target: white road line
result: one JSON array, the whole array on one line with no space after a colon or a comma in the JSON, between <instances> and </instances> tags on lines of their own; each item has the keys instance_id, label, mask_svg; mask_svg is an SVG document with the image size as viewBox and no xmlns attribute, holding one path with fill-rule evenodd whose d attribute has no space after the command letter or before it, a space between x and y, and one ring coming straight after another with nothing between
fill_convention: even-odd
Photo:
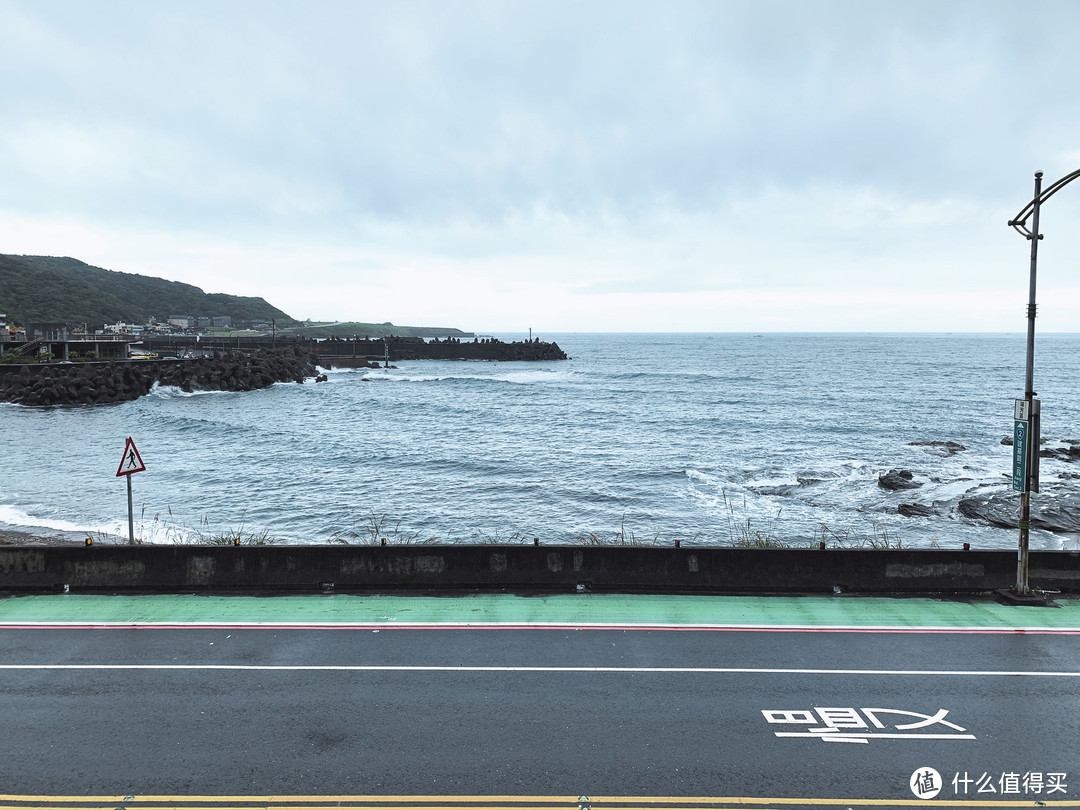
<instances>
[{"instance_id":1,"label":"white road line","mask_svg":"<svg viewBox=\"0 0 1080 810\"><path fill-rule=\"evenodd\" d=\"M0 628L14 629L23 628L158 628L169 629L198 628L214 629L223 628L320 629L383 628L451 629L518 628L543 629L591 629L612 630L629 629L652 630L733 630L793 632L820 631L834 632L991 633L1047 633L1080 634L1080 626L959 625L878 625L727 623L698 623L674 624L650 622L619 622L495 621L401 621L384 619L331 622L245 621L26 621L0 622Z\"/></svg>"},{"instance_id":2,"label":"white road line","mask_svg":"<svg viewBox=\"0 0 1080 810\"><path fill-rule=\"evenodd\" d=\"M467 673L603 673L626 674L760 674L827 675L944 676L957 677L1027 677L1080 678L1080 671L918 670L784 668L699 667L509 666L366 665L254 665L232 664L0 664L0 670L23 671L27 670L174 671L245 671L268 672L444 672Z\"/></svg>"}]
</instances>

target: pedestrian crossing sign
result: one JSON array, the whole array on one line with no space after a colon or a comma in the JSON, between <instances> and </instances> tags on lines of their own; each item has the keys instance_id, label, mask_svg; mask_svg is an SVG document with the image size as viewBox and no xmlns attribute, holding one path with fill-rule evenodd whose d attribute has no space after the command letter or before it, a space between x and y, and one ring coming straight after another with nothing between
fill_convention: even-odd
<instances>
[{"instance_id":1,"label":"pedestrian crossing sign","mask_svg":"<svg viewBox=\"0 0 1080 810\"><path fill-rule=\"evenodd\" d=\"M131 437L127 437L126 443L123 456L115 476L119 477L128 475L139 472L145 471L146 468L136 447Z\"/></svg>"}]
</instances>

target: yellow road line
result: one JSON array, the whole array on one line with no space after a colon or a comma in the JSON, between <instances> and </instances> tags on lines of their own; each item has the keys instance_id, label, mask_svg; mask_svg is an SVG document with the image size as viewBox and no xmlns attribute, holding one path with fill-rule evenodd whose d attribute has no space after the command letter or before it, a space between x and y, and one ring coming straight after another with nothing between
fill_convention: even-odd
<instances>
[{"instance_id":1,"label":"yellow road line","mask_svg":"<svg viewBox=\"0 0 1080 810\"><path fill-rule=\"evenodd\" d=\"M99 808L137 810L180 808L184 810L226 810L233 807L251 810L337 810L343 808L374 808L378 810L419 810L423 808L454 810L548 810L587 807L591 810L699 810L704 807L714 810L737 810L741 808L788 810L792 808L841 807L850 808L905 807L926 807L928 803L918 799L875 799L722 797L512 796L468 796L426 795L404 796L317 795L257 796L146 795L108 796L59 796L0 794L0 810L62 810ZM1025 807L1080 808L1080 800L1052 800L1040 795L1023 799L999 800L939 799L929 802L934 806L958 808L1004 808Z\"/></svg>"},{"instance_id":2,"label":"yellow road line","mask_svg":"<svg viewBox=\"0 0 1080 810\"><path fill-rule=\"evenodd\" d=\"M1038 807L1080 808L1080 801L1044 801L1040 799L1038 805L1035 798L1023 800L956 800L886 799L841 799L730 797L726 798L689 800L684 798L651 803L639 799L632 803L616 804L597 799L590 800L590 806L595 810L614 808L621 810L656 810L661 803L664 810L678 810L683 807L699 808L704 805L712 810L750 807L761 808L822 807L866 808L883 807L929 807L983 808ZM725 806L723 802L732 803Z\"/></svg>"}]
</instances>

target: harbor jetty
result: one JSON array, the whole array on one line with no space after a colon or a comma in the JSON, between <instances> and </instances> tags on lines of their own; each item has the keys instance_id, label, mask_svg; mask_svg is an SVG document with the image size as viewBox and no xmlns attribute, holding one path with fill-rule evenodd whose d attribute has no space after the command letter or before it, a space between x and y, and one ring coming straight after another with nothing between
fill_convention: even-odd
<instances>
[{"instance_id":1,"label":"harbor jetty","mask_svg":"<svg viewBox=\"0 0 1080 810\"><path fill-rule=\"evenodd\" d=\"M525 341L506 342L493 338L478 338L463 340L453 337L429 340L412 337L329 339L310 343L307 348L323 367L346 367L360 364L352 360L365 360L371 365L388 362L420 360L550 361L570 359L556 342L542 342L537 338Z\"/></svg>"},{"instance_id":2,"label":"harbor jetty","mask_svg":"<svg viewBox=\"0 0 1080 810\"><path fill-rule=\"evenodd\" d=\"M310 339L293 337L272 339L266 336L247 336L220 338L185 336L144 337L139 344L147 352L182 356L193 351L251 350L276 346L290 346L300 348L309 353L324 367L364 366L379 363L418 360L556 361L570 359L557 343L542 341L538 338L508 342L493 337L464 339L453 336L430 339L400 336Z\"/></svg>"},{"instance_id":3,"label":"harbor jetty","mask_svg":"<svg viewBox=\"0 0 1080 810\"><path fill-rule=\"evenodd\" d=\"M291 347L254 351L215 352L207 356L187 359L121 360L102 362L29 364L0 367L0 400L30 406L106 404L133 400L148 393L155 384L176 387L186 392L201 390L246 391L268 387L276 382L301 382L315 374L314 360L302 349Z\"/></svg>"},{"instance_id":4,"label":"harbor jetty","mask_svg":"<svg viewBox=\"0 0 1080 810\"><path fill-rule=\"evenodd\" d=\"M421 338L294 340L285 341L259 337L189 340L181 337L145 338L138 344L142 359L78 362L29 362L0 364L0 400L30 406L80 405L103 404L133 400L148 393L154 385L174 386L186 392L201 390L246 391L267 387L277 382L302 382L317 375L317 367L372 367L399 361L433 359L449 360L541 361L569 359L557 344L533 340L507 343L493 338L464 341L454 338L426 341Z\"/></svg>"}]
</instances>

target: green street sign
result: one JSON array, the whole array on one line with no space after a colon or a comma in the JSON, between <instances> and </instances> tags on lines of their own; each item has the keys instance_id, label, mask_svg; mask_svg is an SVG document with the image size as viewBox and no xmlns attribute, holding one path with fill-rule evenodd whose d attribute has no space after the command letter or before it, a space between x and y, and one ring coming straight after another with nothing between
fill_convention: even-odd
<instances>
[{"instance_id":1,"label":"green street sign","mask_svg":"<svg viewBox=\"0 0 1080 810\"><path fill-rule=\"evenodd\" d=\"M1029 422L1022 420L1014 420L1012 483L1012 489L1021 492L1027 491L1027 463L1029 436Z\"/></svg>"}]
</instances>

